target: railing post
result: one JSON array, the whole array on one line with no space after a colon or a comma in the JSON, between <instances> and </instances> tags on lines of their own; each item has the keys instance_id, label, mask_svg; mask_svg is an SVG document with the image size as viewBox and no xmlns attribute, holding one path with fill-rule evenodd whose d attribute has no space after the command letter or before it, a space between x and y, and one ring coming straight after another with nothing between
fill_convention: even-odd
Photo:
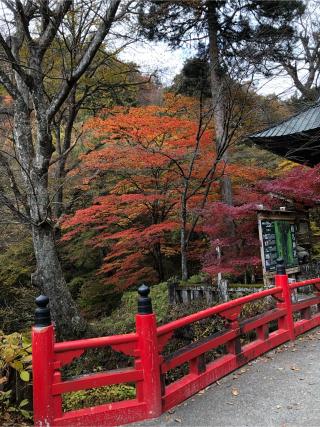
<instances>
[{"instance_id":1,"label":"railing post","mask_svg":"<svg viewBox=\"0 0 320 427\"><path fill-rule=\"evenodd\" d=\"M141 366L144 372L144 378L141 387L142 397L147 406L147 418L154 418L160 416L162 412L161 385L160 372L160 362L158 346L156 321L156 317L152 310L151 298L148 296L150 291L149 287L145 285L141 285L138 290L139 295L138 302L138 313L136 316L136 331L139 337L138 342L138 346Z\"/></svg>"},{"instance_id":2,"label":"railing post","mask_svg":"<svg viewBox=\"0 0 320 427\"><path fill-rule=\"evenodd\" d=\"M285 308L286 314L283 318L279 319L279 328L283 329L287 329L289 333L290 340L295 340L294 324L292 306L291 293L288 281L288 276L287 276L283 259L279 258L277 261L276 273L275 278L275 286L281 288L282 288L282 292L283 302L276 305L280 308Z\"/></svg>"},{"instance_id":3,"label":"railing post","mask_svg":"<svg viewBox=\"0 0 320 427\"><path fill-rule=\"evenodd\" d=\"M48 297L42 295L35 299L37 307L35 311L35 324L32 330L32 356L33 378L33 398L34 420L34 425L40 427L49 426L53 425L54 415L54 405L51 390L53 378L53 369L54 355L53 351L54 339L54 329L51 322L50 311L47 306L49 302Z\"/></svg>"}]
</instances>

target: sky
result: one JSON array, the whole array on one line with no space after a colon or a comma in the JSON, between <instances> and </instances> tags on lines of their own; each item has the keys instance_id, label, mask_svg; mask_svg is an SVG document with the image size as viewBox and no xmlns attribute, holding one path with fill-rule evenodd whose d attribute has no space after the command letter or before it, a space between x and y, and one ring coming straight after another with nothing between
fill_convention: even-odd
<instances>
[{"instance_id":1,"label":"sky","mask_svg":"<svg viewBox=\"0 0 320 427\"><path fill-rule=\"evenodd\" d=\"M184 61L194 55L195 51L191 48L181 48L173 50L164 42L139 42L126 47L119 56L125 61L133 61L139 66L142 73L149 75L156 72L164 86L170 85L175 75L181 71ZM259 79L256 85L258 93L265 95L277 94L282 98L286 98L293 95L292 83L290 78L282 77L273 78L270 82L263 78Z\"/></svg>"},{"instance_id":2,"label":"sky","mask_svg":"<svg viewBox=\"0 0 320 427\"><path fill-rule=\"evenodd\" d=\"M147 74L157 73L164 85L170 85L175 75L181 71L184 61L189 57L193 56L193 49L181 48L173 50L164 42L137 42L123 49L120 55L121 59L128 61L133 61L139 66L142 73Z\"/></svg>"}]
</instances>

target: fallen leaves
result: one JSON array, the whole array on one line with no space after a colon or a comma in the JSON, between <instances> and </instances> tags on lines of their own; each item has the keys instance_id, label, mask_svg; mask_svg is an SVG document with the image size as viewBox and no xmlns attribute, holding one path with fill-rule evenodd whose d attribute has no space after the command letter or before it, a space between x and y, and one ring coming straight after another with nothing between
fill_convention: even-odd
<instances>
[{"instance_id":1,"label":"fallen leaves","mask_svg":"<svg viewBox=\"0 0 320 427\"><path fill-rule=\"evenodd\" d=\"M231 390L231 394L236 397L239 395L239 390L238 389L233 387Z\"/></svg>"}]
</instances>

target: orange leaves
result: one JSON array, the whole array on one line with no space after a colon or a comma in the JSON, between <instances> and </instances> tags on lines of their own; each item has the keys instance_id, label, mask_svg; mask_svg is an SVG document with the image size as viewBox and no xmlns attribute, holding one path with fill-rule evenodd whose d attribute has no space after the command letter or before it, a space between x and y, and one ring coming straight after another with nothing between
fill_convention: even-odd
<instances>
[{"instance_id":1,"label":"orange leaves","mask_svg":"<svg viewBox=\"0 0 320 427\"><path fill-rule=\"evenodd\" d=\"M88 121L85 127L90 130L92 135L97 138L103 138L105 143L105 149L97 152L93 152L87 157L88 161L107 159L117 161L124 158L124 154L135 157L139 162L139 154L148 157L150 164L156 164L165 160L165 155L177 156L186 155L189 149L193 149L198 129L198 122L185 118L168 115L165 108L153 107L138 107L123 111L118 109L110 110L106 119L94 118ZM208 145L212 140L212 133L209 131L205 131L202 137L203 144ZM139 153L139 147L145 151ZM132 157L126 158L128 163ZM135 149L130 151L130 147Z\"/></svg>"},{"instance_id":2,"label":"orange leaves","mask_svg":"<svg viewBox=\"0 0 320 427\"><path fill-rule=\"evenodd\" d=\"M81 156L81 163L79 170L83 176L82 190L104 191L104 195L97 196L90 207L78 210L73 216L65 219L63 227L66 232L63 239L67 240L86 230L90 230L90 237L86 242L92 246L102 248L107 253L99 272L105 276L106 283L112 283L119 286L127 280L129 276L136 279L144 274L155 280L156 274L161 275L163 258L177 255L177 245L179 241L181 196L186 180L190 180L188 209L193 210L200 204L205 190L201 182L215 158L212 130L203 130L199 139L199 125L196 119L197 109L193 100L181 97L175 104L172 97L161 107L154 106L134 108L119 107L103 111L103 117L89 119L85 125L91 151ZM92 150L93 145L99 149Z\"/></svg>"},{"instance_id":3,"label":"orange leaves","mask_svg":"<svg viewBox=\"0 0 320 427\"><path fill-rule=\"evenodd\" d=\"M244 180L248 183L263 179L269 176L271 172L266 169L254 166L248 166L236 164L228 164L226 167L225 172L232 176L234 180L240 180L242 183Z\"/></svg>"}]
</instances>

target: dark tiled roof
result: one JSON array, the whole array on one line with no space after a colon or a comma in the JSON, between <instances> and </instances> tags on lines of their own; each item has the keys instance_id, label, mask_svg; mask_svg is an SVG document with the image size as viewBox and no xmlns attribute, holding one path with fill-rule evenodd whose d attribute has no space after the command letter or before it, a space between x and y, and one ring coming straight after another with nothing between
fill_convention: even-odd
<instances>
[{"instance_id":1,"label":"dark tiled roof","mask_svg":"<svg viewBox=\"0 0 320 427\"><path fill-rule=\"evenodd\" d=\"M314 105L282 121L267 128L250 135L248 139L267 150L296 162L312 166L320 163L320 103L319 99Z\"/></svg>"},{"instance_id":2,"label":"dark tiled roof","mask_svg":"<svg viewBox=\"0 0 320 427\"><path fill-rule=\"evenodd\" d=\"M320 128L320 104L317 102L315 105L295 115L284 120L283 121L268 128L250 135L250 138L269 138L282 136L291 135L315 129Z\"/></svg>"}]
</instances>

